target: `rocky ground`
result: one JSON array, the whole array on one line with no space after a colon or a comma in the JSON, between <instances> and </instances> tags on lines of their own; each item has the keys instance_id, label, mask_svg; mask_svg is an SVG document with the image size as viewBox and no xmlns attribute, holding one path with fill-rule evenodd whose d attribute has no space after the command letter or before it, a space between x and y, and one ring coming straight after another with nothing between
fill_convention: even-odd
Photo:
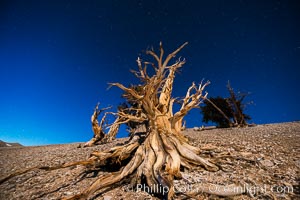
<instances>
[{"instance_id":1,"label":"rocky ground","mask_svg":"<svg viewBox=\"0 0 300 200\"><path fill-rule=\"evenodd\" d=\"M183 179L175 181L175 189L177 193L176 199L296 199L300 199L299 189L300 175L300 122L262 125L245 128L216 129L200 131L190 130L184 131L192 144L203 149L201 156L208 158L220 166L221 170L217 172L208 172L201 169L196 169L192 171L183 171ZM108 172L91 173L87 174L85 168L81 166L51 171L34 170L8 180L0 185L0 199L57 199L75 194L86 188L101 175ZM117 139L114 143L87 148L77 148L79 144L71 144L28 147L0 147L0 179L17 170L31 167L48 165L52 166L68 162L86 159L94 150L103 150L122 143L128 139ZM113 199L158 199L143 191L136 192L126 184L97 195L91 198L97 200L102 199L106 200ZM208 185L210 191L225 190L208 184L217 184L226 186L234 184L234 188L244 191L242 195L231 197L220 197L202 192L201 188ZM182 194L192 191L193 195L187 196ZM198 194L194 193L198 190Z\"/></svg>"}]
</instances>

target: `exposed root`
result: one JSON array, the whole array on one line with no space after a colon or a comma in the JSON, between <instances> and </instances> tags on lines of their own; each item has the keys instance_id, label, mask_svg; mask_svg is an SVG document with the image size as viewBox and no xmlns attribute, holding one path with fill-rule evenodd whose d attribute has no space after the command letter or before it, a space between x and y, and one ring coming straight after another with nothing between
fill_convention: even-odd
<instances>
[{"instance_id":1,"label":"exposed root","mask_svg":"<svg viewBox=\"0 0 300 200\"><path fill-rule=\"evenodd\" d=\"M144 180L149 187L158 188L165 188L168 192L166 198L171 199L175 193L174 191L173 180L181 178L180 166L190 169L200 165L201 166L208 170L214 171L219 170L217 166L204 159L196 154L199 153L199 149L191 146L187 143L170 134L164 133L159 133L154 130L148 136L143 138L135 136L126 144L122 146L118 146L102 152L93 152L88 160L68 163L61 165L51 167L49 166L40 166L18 171L1 180L0 183L4 182L15 176L23 174L29 171L38 169L43 170L54 170L79 165L90 167L100 167L106 165L118 165L134 155L126 165L118 171L102 176L88 188L79 194L65 199L73 200L78 199L86 199L95 192L112 187L122 180L126 178L130 175L133 177L132 184L141 184ZM202 192L207 192L204 188Z\"/></svg>"},{"instance_id":2,"label":"exposed root","mask_svg":"<svg viewBox=\"0 0 300 200\"><path fill-rule=\"evenodd\" d=\"M92 184L90 187L79 194L69 198L64 198L70 200L81 199L85 199L90 195L97 191L106 187L108 187L120 181L124 178L131 174L141 163L142 159L142 151L143 147L141 145L137 150L135 155L133 159L121 170L118 172L110 174L103 176Z\"/></svg>"},{"instance_id":3,"label":"exposed root","mask_svg":"<svg viewBox=\"0 0 300 200\"><path fill-rule=\"evenodd\" d=\"M191 168L195 166L200 165L209 170L214 171L218 170L217 166L202 158L195 153L200 151L196 148L191 146L185 142L182 142L173 135L171 137L164 133L159 134L157 131L152 131L144 140L142 143L138 143L137 141L133 142L134 140L127 144L122 146L113 148L107 151L101 152L94 152L91 156L97 157L98 161L108 160L115 161L112 163L122 162L135 152L133 158L128 162L126 166L118 171L101 177L88 188L81 193L65 199L85 199L96 191L100 191L105 188L111 187L130 175L133 177L132 184L136 185L145 181L149 187L162 188L166 188L167 191L166 198L170 199L175 195L174 191L173 180L181 178L180 166Z\"/></svg>"}]
</instances>

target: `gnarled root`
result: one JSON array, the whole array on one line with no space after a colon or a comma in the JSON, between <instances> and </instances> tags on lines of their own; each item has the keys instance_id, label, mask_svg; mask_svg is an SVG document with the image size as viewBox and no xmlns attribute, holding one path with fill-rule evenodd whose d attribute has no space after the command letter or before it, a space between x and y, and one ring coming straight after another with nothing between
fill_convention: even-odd
<instances>
[{"instance_id":1,"label":"gnarled root","mask_svg":"<svg viewBox=\"0 0 300 200\"><path fill-rule=\"evenodd\" d=\"M159 193L162 191L168 191L164 194L165 198L171 199L175 195L173 181L175 179L180 179L181 177L180 167L182 166L187 168L191 168L195 166L202 166L206 169L212 171L217 171L218 167L197 155L199 153L199 149L191 146L174 135L170 133L159 133L154 130L145 138L143 142L139 142L140 140L133 138L129 143L122 146L113 148L107 151L101 152L94 152L91 157L96 157L100 161L106 161L110 160L110 164L115 164L133 156L126 166L118 171L101 177L88 188L81 193L65 199L73 200L76 199L85 199L97 191L100 191L105 188L110 187L117 183L121 180L129 176L133 177L131 183L134 185L141 184L144 180L149 187L154 189L150 190L155 193ZM158 187L160 191L155 191Z\"/></svg>"},{"instance_id":2,"label":"gnarled root","mask_svg":"<svg viewBox=\"0 0 300 200\"><path fill-rule=\"evenodd\" d=\"M192 169L190 168L201 166L209 171L217 171L218 167L205 159L199 156L200 150L190 145L183 139L175 134L167 132L152 130L150 133L142 135L137 134L133 137L125 144L121 146L117 146L102 152L93 152L88 160L68 163L62 165L51 167L48 166L36 167L17 172L1 180L1 183L13 177L35 169L48 170L53 170L73 166L80 165L97 168L104 166L125 166L117 171L102 176L89 187L82 192L74 196L65 199L73 200L78 199L86 199L97 191L101 192L105 189L109 189L130 176L132 186L144 183L151 189L151 192L164 196L164 198L171 199L175 194L173 180L181 178L181 167ZM244 191L228 190L224 193L221 186L201 184L197 186L198 192L202 192L224 196L230 196L240 194ZM198 195L194 192L186 194L191 196ZM219 190L214 189L219 188Z\"/></svg>"}]
</instances>

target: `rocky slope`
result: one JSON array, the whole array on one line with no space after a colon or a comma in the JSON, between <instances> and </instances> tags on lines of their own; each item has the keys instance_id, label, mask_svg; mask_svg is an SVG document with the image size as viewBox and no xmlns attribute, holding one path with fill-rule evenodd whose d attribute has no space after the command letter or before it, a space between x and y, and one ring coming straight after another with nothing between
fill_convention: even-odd
<instances>
[{"instance_id":1,"label":"rocky slope","mask_svg":"<svg viewBox=\"0 0 300 200\"><path fill-rule=\"evenodd\" d=\"M0 147L17 147L24 146L18 143L13 143L5 142L1 140L0 141Z\"/></svg>"},{"instance_id":2,"label":"rocky slope","mask_svg":"<svg viewBox=\"0 0 300 200\"><path fill-rule=\"evenodd\" d=\"M178 199L188 198L205 199L221 199L223 198L201 192L193 196L184 196L179 192L187 192L196 190L209 183L224 185L234 184L243 190L244 194L230 198L234 199L300 199L299 191L300 171L300 122L262 125L245 128L214 129L201 131L190 130L184 131L192 144L203 149L202 156L214 160L222 169L217 172L209 172L198 169L183 172L183 179L174 181ZM75 167L50 171L35 170L8 180L0 185L0 199L56 199L74 194L86 188L102 174L108 173L103 171L96 173L86 173L85 167ZM77 148L79 144L71 144L28 147L0 147L0 179L17 170L31 167L48 165L52 166L68 162L86 159L93 150L103 150L122 143L128 139L117 139L114 143L87 148ZM134 191L125 185L92 197L95 199L157 199L143 191ZM220 188L210 187L211 192Z\"/></svg>"}]
</instances>

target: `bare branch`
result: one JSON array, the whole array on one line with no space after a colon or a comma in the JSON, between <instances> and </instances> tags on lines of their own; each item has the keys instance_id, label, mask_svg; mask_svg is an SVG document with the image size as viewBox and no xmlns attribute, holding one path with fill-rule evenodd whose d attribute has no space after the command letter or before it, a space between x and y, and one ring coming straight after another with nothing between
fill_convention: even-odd
<instances>
[{"instance_id":1,"label":"bare branch","mask_svg":"<svg viewBox=\"0 0 300 200\"><path fill-rule=\"evenodd\" d=\"M118 83L110 83L110 85L109 83L110 87L113 86L119 87L121 89L130 94L135 98L138 100L142 99L144 97L140 95L134 90L126 87L122 84Z\"/></svg>"},{"instance_id":2,"label":"bare branch","mask_svg":"<svg viewBox=\"0 0 300 200\"><path fill-rule=\"evenodd\" d=\"M146 54L148 54L155 58L155 60L159 63L160 60L157 54L152 50L148 50L147 52L146 50Z\"/></svg>"},{"instance_id":3,"label":"bare branch","mask_svg":"<svg viewBox=\"0 0 300 200\"><path fill-rule=\"evenodd\" d=\"M162 61L164 53L164 48L163 50L162 42L160 42L160 52L159 65L160 67L162 65Z\"/></svg>"},{"instance_id":4,"label":"bare branch","mask_svg":"<svg viewBox=\"0 0 300 200\"><path fill-rule=\"evenodd\" d=\"M207 93L206 92L203 96L203 92L205 88L210 82L208 81L204 84L200 83L198 89L194 83L190 86L187 92L186 96L183 101L182 107L181 108L178 112L174 114L174 116L172 120L172 124L174 125L179 121L192 109L196 107L201 103L201 99L205 99L207 95ZM196 90L195 91L192 95L191 92L192 90Z\"/></svg>"},{"instance_id":5,"label":"bare branch","mask_svg":"<svg viewBox=\"0 0 300 200\"><path fill-rule=\"evenodd\" d=\"M184 43L184 44L180 46L180 47L170 54L169 54L163 64L162 68L164 69L167 65L170 60L174 57L177 56L175 55L189 43L187 42Z\"/></svg>"}]
</instances>

